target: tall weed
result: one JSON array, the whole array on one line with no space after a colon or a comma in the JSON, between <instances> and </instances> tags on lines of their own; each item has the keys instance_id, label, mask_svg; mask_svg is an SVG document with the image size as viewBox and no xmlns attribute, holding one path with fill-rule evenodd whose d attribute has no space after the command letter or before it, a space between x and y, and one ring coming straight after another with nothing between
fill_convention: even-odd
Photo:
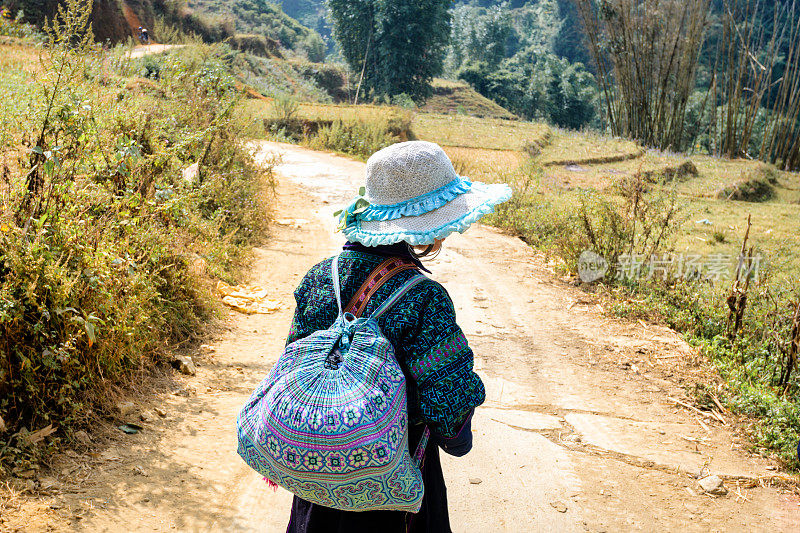
<instances>
[{"instance_id":1,"label":"tall weed","mask_svg":"<svg viewBox=\"0 0 800 533\"><path fill-rule=\"evenodd\" d=\"M317 134L307 139L306 143L310 148L332 150L362 158L366 158L378 150L395 143L398 139L388 131L384 125L379 123L354 121L350 122L336 120L329 126L320 127Z\"/></svg>"},{"instance_id":2,"label":"tall weed","mask_svg":"<svg viewBox=\"0 0 800 533\"><path fill-rule=\"evenodd\" d=\"M335 119L328 125L324 125L318 128L315 134L306 136L304 143L314 149L333 150L363 159L367 158L375 152L389 145L415 138L411 129L411 115L406 111L393 107L391 112L368 119L357 119L349 120Z\"/></svg>"}]
</instances>

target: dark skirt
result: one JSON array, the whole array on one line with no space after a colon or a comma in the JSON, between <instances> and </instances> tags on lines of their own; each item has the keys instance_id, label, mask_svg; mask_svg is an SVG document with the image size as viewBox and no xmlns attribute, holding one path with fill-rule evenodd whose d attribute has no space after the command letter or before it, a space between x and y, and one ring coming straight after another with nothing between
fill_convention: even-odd
<instances>
[{"instance_id":1,"label":"dark skirt","mask_svg":"<svg viewBox=\"0 0 800 533\"><path fill-rule=\"evenodd\" d=\"M429 443L426 449L421 469L425 491L419 513L409 513L401 511L376 511L354 512L337 510L308 502L296 496L294 497L287 533L451 533L447 504L446 488L439 456L439 450L435 443ZM410 431L410 441L416 444L409 449L415 449L420 437L420 430L412 427Z\"/></svg>"}]
</instances>

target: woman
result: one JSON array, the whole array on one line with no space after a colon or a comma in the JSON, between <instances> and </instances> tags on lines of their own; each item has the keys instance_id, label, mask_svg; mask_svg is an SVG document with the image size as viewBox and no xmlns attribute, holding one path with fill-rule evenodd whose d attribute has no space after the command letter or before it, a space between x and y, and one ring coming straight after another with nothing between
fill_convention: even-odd
<instances>
[{"instance_id":1,"label":"woman","mask_svg":"<svg viewBox=\"0 0 800 533\"><path fill-rule=\"evenodd\" d=\"M473 371L473 354L461 329L457 326L453 304L443 286L425 278L378 320L381 330L393 346L407 383L410 436L409 449L415 451L426 426L431 433L421 466L425 493L420 511L414 514L398 511L347 512L316 505L294 496L288 533L450 532L446 493L438 447L455 456L465 455L472 447L471 418L475 407L484 402L485 394L481 380ZM339 215L347 241L338 263L342 301L366 317L419 270L427 271L418 259L438 252L446 236L455 231L460 232L512 195L509 186L472 183L458 176L445 152L436 144L420 141L398 143L376 152L367 162L364 196L358 197ZM310 269L295 292L297 308L286 345L333 324L339 314L331 277L331 258ZM367 300L351 301L364 283L389 257L398 260Z\"/></svg>"}]
</instances>

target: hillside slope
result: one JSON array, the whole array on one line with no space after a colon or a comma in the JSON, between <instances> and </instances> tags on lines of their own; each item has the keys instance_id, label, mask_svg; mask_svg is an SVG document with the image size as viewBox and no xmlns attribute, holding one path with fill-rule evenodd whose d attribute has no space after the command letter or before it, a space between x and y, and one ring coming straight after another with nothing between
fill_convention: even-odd
<instances>
[{"instance_id":1,"label":"hillside slope","mask_svg":"<svg viewBox=\"0 0 800 533\"><path fill-rule=\"evenodd\" d=\"M188 6L196 12L207 16L218 17L231 17L235 24L236 32L260 35L278 41L282 47L305 55L312 61L323 61L325 56L325 46L323 40L317 32L308 28L283 12L279 5L257 0L235 0L231 1L217 0L189 0Z\"/></svg>"},{"instance_id":2,"label":"hillside slope","mask_svg":"<svg viewBox=\"0 0 800 533\"><path fill-rule=\"evenodd\" d=\"M447 114L459 114L480 117L514 120L518 117L495 102L481 95L466 83L462 81L453 81L441 79L435 79L432 84L433 93L420 108L421 111L432 113Z\"/></svg>"},{"instance_id":3,"label":"hillside slope","mask_svg":"<svg viewBox=\"0 0 800 533\"><path fill-rule=\"evenodd\" d=\"M329 46L333 44L329 39L331 36L331 28L330 23L327 17L328 10L325 2L316 0L280 0L275 3L280 5L286 14L294 18L306 26L315 30L324 38L329 41Z\"/></svg>"},{"instance_id":4,"label":"hillside slope","mask_svg":"<svg viewBox=\"0 0 800 533\"><path fill-rule=\"evenodd\" d=\"M127 2L123 0L94 0L91 19L93 32L98 41L120 42L133 35L137 26L132 29L124 11L126 7L136 21L146 26L152 27L154 12L151 0L131 0ZM4 6L12 13L23 12L25 21L39 26L47 19L52 19L60 2L56 0L0 0L0 6Z\"/></svg>"},{"instance_id":5,"label":"hillside slope","mask_svg":"<svg viewBox=\"0 0 800 533\"><path fill-rule=\"evenodd\" d=\"M253 0L237 0L233 2L225 2L221 0L191 0L187 3L179 0L94 0L91 20L94 34L99 42L120 42L137 35L137 27L142 26L148 28L152 39L159 43L159 37L153 30L156 20L160 19L168 25L186 33L198 35L205 42L221 41L236 34L252 34L276 41L284 48L306 56L313 61L324 60L325 46L319 34L301 24L284 13L279 6L272 3ZM26 21L39 26L55 14L59 0L0 0L0 6L6 7L12 13L23 12Z\"/></svg>"}]
</instances>

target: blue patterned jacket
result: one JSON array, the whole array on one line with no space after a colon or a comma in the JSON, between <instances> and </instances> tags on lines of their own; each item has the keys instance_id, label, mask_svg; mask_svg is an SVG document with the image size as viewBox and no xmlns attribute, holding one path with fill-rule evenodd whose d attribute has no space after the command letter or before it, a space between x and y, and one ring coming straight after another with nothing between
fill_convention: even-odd
<instances>
[{"instance_id":1,"label":"blue patterned jacket","mask_svg":"<svg viewBox=\"0 0 800 533\"><path fill-rule=\"evenodd\" d=\"M484 385L473 369L473 354L461 329L456 323L454 306L446 290L437 282L427 279L412 289L391 309L377 320L382 331L395 348L396 355L407 379L409 424L428 424L436 441L450 454L461 455L471 448L470 418L474 408L485 401ZM331 276L331 258L312 267L295 291L297 306L287 344L329 326L335 321L338 312ZM341 255L339 266L343 306L347 304L372 270L385 260L385 256L345 249ZM362 316L368 316L393 292L414 274L403 270L383 285L368 302Z\"/></svg>"}]
</instances>

